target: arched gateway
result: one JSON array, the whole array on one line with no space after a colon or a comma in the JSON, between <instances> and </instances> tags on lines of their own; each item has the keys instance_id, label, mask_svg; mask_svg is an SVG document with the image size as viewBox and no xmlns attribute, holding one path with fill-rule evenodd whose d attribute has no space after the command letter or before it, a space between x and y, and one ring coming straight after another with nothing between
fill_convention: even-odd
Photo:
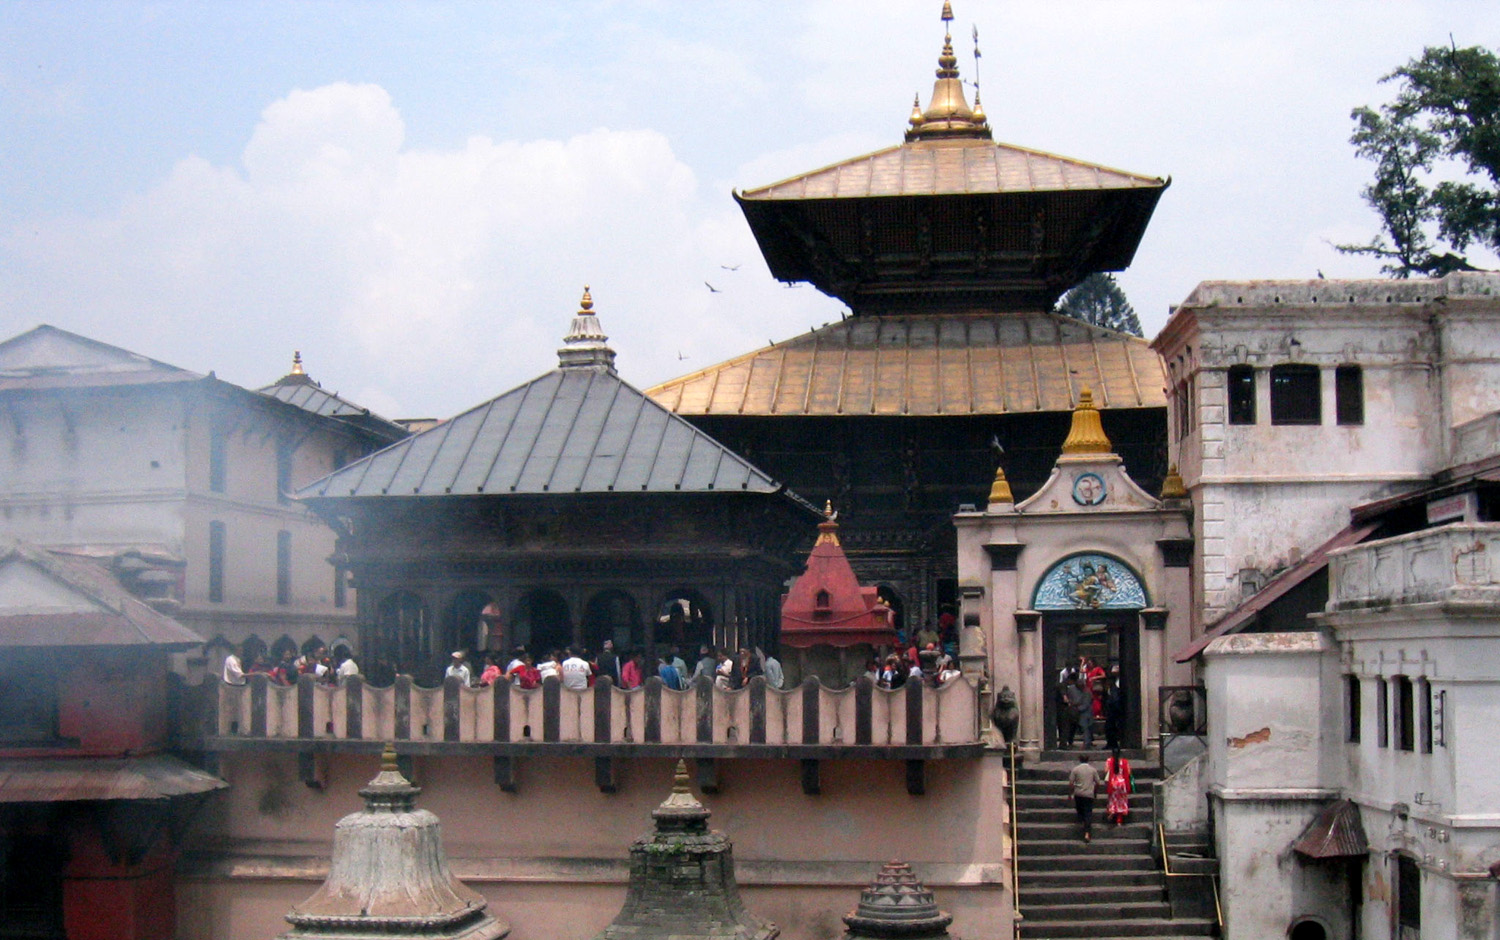
<instances>
[{"instance_id":1,"label":"arched gateway","mask_svg":"<svg viewBox=\"0 0 1500 940\"><path fill-rule=\"evenodd\" d=\"M1157 499L1136 486L1115 454L1088 389L1083 389L1050 479L1035 493L1017 505L1002 470L998 470L986 511L958 513L959 565L963 611L962 659L970 673L988 672L996 690L1009 685L1017 694L1021 715L1019 736L1022 749L1038 751L1068 743L1070 711L1061 692L1082 657L1104 671L1101 702L1114 702L1113 721L1092 727L1094 746L1154 747L1158 741L1155 703L1161 686L1188 682L1187 670L1167 659L1178 633L1185 642L1189 599L1188 551L1190 529L1180 482ZM1090 699L1096 687L1085 675L1084 689ZM1093 708L1075 696L1072 704Z\"/></svg>"}]
</instances>

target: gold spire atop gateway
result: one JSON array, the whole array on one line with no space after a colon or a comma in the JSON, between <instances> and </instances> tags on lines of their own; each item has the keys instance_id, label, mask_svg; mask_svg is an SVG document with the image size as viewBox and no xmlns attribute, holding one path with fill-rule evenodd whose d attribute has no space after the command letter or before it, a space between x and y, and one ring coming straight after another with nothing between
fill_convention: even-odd
<instances>
[{"instance_id":1,"label":"gold spire atop gateway","mask_svg":"<svg viewBox=\"0 0 1500 940\"><path fill-rule=\"evenodd\" d=\"M300 351L295 351L290 375L301 375L305 374Z\"/></svg>"},{"instance_id":2,"label":"gold spire atop gateway","mask_svg":"<svg viewBox=\"0 0 1500 940\"><path fill-rule=\"evenodd\" d=\"M978 112L969 107L963 89L952 44L951 31L947 24L954 20L950 2L944 2L941 19L945 22L945 36L932 96L927 109L918 117L914 110L905 138L908 142L949 138L992 139L992 133L981 108Z\"/></svg>"},{"instance_id":3,"label":"gold spire atop gateway","mask_svg":"<svg viewBox=\"0 0 1500 940\"><path fill-rule=\"evenodd\" d=\"M1062 447L1062 452L1065 456L1088 455L1108 455L1113 453L1112 444L1103 430L1099 412L1093 403L1091 389L1086 386L1081 390L1076 408L1073 412L1070 432Z\"/></svg>"},{"instance_id":4,"label":"gold spire atop gateway","mask_svg":"<svg viewBox=\"0 0 1500 940\"><path fill-rule=\"evenodd\" d=\"M1174 463L1169 465L1169 469L1163 483L1159 498L1164 500L1175 499L1185 499L1189 497L1177 465Z\"/></svg>"},{"instance_id":5,"label":"gold spire atop gateway","mask_svg":"<svg viewBox=\"0 0 1500 940\"><path fill-rule=\"evenodd\" d=\"M1002 466L997 468L988 499L989 504L1014 504L1013 494Z\"/></svg>"}]
</instances>

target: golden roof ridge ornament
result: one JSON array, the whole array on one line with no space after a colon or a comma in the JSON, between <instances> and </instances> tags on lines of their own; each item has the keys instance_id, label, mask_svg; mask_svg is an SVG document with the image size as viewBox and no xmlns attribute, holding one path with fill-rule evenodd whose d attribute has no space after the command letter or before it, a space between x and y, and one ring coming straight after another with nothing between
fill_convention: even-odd
<instances>
[{"instance_id":1,"label":"golden roof ridge ornament","mask_svg":"<svg viewBox=\"0 0 1500 940\"><path fill-rule=\"evenodd\" d=\"M981 108L977 112L969 107L962 85L952 44L951 31L948 25L953 19L951 3L945 1L942 11L942 19L945 25L944 45L939 57L932 97L926 110L918 117L914 109L905 138L907 142L939 139L962 138L992 140L992 133Z\"/></svg>"},{"instance_id":2,"label":"golden roof ridge ornament","mask_svg":"<svg viewBox=\"0 0 1500 940\"><path fill-rule=\"evenodd\" d=\"M1189 495L1185 488L1184 482L1180 474L1176 463L1172 463L1163 482L1159 498L1163 500L1174 500L1187 499Z\"/></svg>"},{"instance_id":3,"label":"golden roof ridge ornament","mask_svg":"<svg viewBox=\"0 0 1500 940\"><path fill-rule=\"evenodd\" d=\"M988 504L995 505L1014 504L1013 494L1002 466L997 466L997 468L988 499Z\"/></svg>"},{"instance_id":4,"label":"golden roof ridge ornament","mask_svg":"<svg viewBox=\"0 0 1500 940\"><path fill-rule=\"evenodd\" d=\"M832 507L831 500L825 501L824 520L818 526L819 534L815 542L815 546L830 544L837 547L841 544L837 534L838 526L836 521L838 514Z\"/></svg>"},{"instance_id":5,"label":"golden roof ridge ornament","mask_svg":"<svg viewBox=\"0 0 1500 940\"><path fill-rule=\"evenodd\" d=\"M1108 455L1113 454L1112 444L1103 430L1099 412L1093 402L1091 389L1085 385L1080 392L1077 405L1074 409L1069 433L1062 447L1062 455L1067 456Z\"/></svg>"},{"instance_id":6,"label":"golden roof ridge ornament","mask_svg":"<svg viewBox=\"0 0 1500 940\"><path fill-rule=\"evenodd\" d=\"M301 375L305 374L300 350L295 350L290 375Z\"/></svg>"}]
</instances>

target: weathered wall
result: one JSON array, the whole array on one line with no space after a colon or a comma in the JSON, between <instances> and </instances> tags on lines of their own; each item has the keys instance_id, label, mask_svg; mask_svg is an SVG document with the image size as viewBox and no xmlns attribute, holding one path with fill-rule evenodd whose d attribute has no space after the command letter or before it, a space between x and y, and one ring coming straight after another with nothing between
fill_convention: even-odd
<instances>
[{"instance_id":1,"label":"weathered wall","mask_svg":"<svg viewBox=\"0 0 1500 940\"><path fill-rule=\"evenodd\" d=\"M953 930L960 936L994 940L1011 937L1002 760L987 758L929 762L926 796L910 796L904 789L904 765L898 761L824 761L821 796L802 793L797 761L720 761L722 792L703 796L713 827L731 836L746 905L755 913L778 923L792 940L836 937L843 929L837 918L852 908L860 892L889 857L907 858L956 918ZM487 758L417 758L414 765L422 806L441 816L445 843L455 873L492 901L494 913L512 923L516 940L584 940L609 923L623 901L629 843L650 830L650 812L670 789L672 762L647 759L620 761L618 792L609 795L595 788L593 762L576 758L521 759L516 793L506 793L494 784ZM195 830L195 852L181 869L179 936L196 940L261 940L275 934L282 913L311 894L323 874L335 821L360 806L355 791L377 771L375 755L330 757L326 790L311 790L299 781L295 756L263 753L226 755L221 773L233 786L206 809Z\"/></svg>"}]
</instances>

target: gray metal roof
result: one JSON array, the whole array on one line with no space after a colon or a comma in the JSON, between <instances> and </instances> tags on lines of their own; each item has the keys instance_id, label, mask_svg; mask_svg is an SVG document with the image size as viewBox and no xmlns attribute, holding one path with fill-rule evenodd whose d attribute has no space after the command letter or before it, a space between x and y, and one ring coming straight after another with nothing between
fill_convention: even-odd
<instances>
[{"instance_id":1,"label":"gray metal roof","mask_svg":"<svg viewBox=\"0 0 1500 940\"><path fill-rule=\"evenodd\" d=\"M403 438L408 433L403 427L367 409L322 388L315 382L300 374L292 374L270 385L258 389L259 394L272 398L318 416L335 418L373 433L388 442Z\"/></svg>"},{"instance_id":2,"label":"gray metal roof","mask_svg":"<svg viewBox=\"0 0 1500 940\"><path fill-rule=\"evenodd\" d=\"M561 369L544 375L437 426L399 442L327 476L300 491L303 498L631 492L780 492L784 488L745 460L605 369Z\"/></svg>"}]
</instances>

